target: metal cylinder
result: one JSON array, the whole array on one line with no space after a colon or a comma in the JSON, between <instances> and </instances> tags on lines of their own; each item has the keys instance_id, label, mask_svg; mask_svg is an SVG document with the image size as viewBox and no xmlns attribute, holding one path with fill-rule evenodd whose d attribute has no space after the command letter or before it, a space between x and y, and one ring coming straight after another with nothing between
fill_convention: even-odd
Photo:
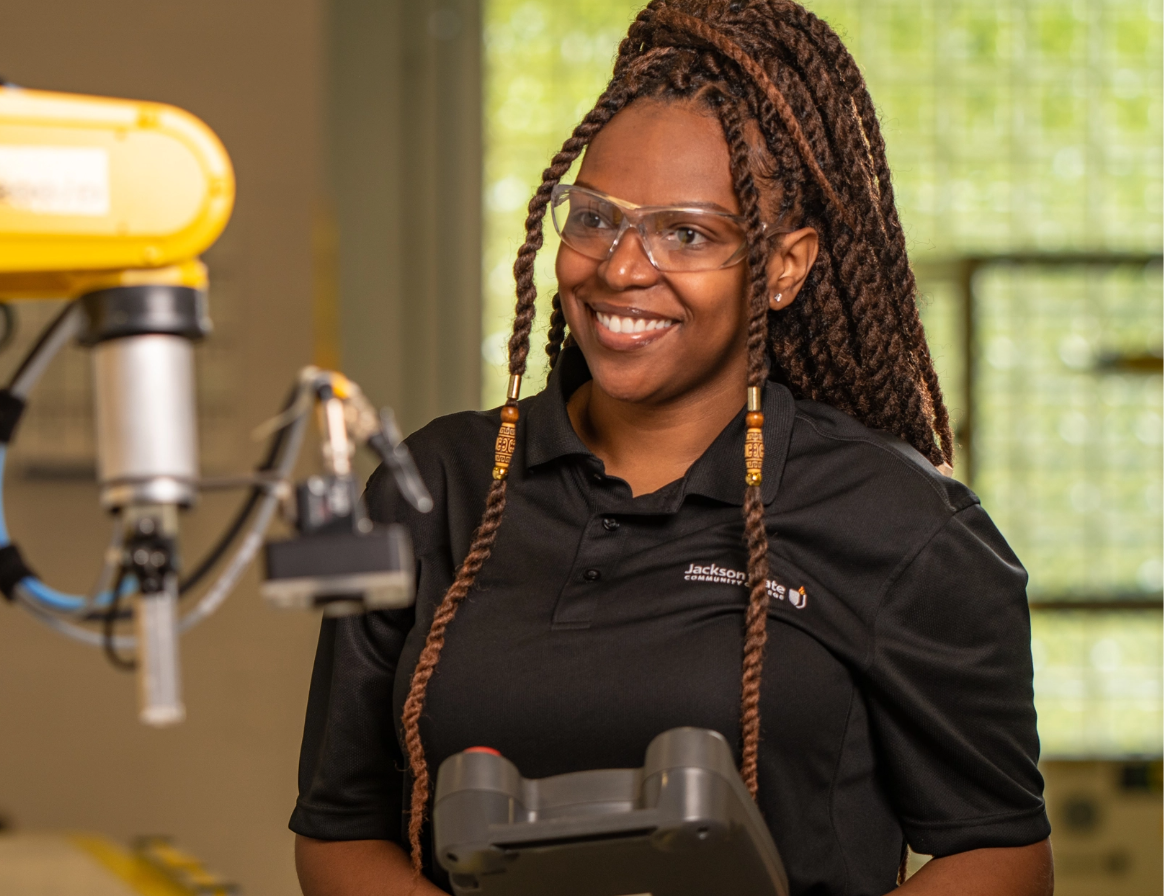
<instances>
[{"instance_id":1,"label":"metal cylinder","mask_svg":"<svg viewBox=\"0 0 1164 896\"><path fill-rule=\"evenodd\" d=\"M152 334L111 339L95 345L93 352L99 482L102 506L113 510L131 504L174 504L188 506L194 503L198 473L196 410L192 343L184 336Z\"/></svg>"},{"instance_id":2,"label":"metal cylinder","mask_svg":"<svg viewBox=\"0 0 1164 896\"><path fill-rule=\"evenodd\" d=\"M178 657L177 606L177 587L176 576L171 575L167 590L138 596L135 607L139 696L139 717L143 723L156 727L163 727L181 722L186 717L181 695L180 665Z\"/></svg>"}]
</instances>

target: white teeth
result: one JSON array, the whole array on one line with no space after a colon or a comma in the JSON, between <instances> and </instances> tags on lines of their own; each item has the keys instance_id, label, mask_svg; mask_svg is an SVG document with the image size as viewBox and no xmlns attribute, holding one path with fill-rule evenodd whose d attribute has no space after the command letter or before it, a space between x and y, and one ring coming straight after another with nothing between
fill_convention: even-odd
<instances>
[{"instance_id":1,"label":"white teeth","mask_svg":"<svg viewBox=\"0 0 1164 896\"><path fill-rule=\"evenodd\" d=\"M651 318L639 318L623 317L596 312L596 316L600 324L613 333L640 333L653 330L660 330L668 328L674 323L670 320Z\"/></svg>"}]
</instances>

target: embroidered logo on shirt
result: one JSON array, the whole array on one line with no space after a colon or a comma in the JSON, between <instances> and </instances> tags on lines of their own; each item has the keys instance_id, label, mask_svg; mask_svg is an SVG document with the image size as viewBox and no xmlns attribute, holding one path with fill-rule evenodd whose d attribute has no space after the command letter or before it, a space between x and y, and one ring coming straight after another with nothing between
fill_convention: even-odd
<instances>
[{"instance_id":1,"label":"embroidered logo on shirt","mask_svg":"<svg viewBox=\"0 0 1164 896\"><path fill-rule=\"evenodd\" d=\"M714 563L704 566L692 563L684 573L684 580L691 582L706 582L742 586L746 584L747 576L745 572L719 566ZM807 599L805 588L791 589L771 579L767 579L767 589L770 597L780 600L786 600L797 609L804 609Z\"/></svg>"}]
</instances>

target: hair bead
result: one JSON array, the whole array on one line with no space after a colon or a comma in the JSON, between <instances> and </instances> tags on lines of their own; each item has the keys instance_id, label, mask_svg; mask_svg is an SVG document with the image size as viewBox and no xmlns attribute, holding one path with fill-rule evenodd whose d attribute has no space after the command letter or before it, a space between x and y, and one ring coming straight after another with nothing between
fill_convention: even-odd
<instances>
[{"instance_id":1,"label":"hair bead","mask_svg":"<svg viewBox=\"0 0 1164 896\"><path fill-rule=\"evenodd\" d=\"M761 410L762 404L762 387L747 387L747 403L745 449L745 466L746 470L745 481L747 486L757 486L761 484L764 453L763 428L764 416Z\"/></svg>"},{"instance_id":2,"label":"hair bead","mask_svg":"<svg viewBox=\"0 0 1164 896\"><path fill-rule=\"evenodd\" d=\"M748 426L745 443L745 454L746 472L745 481L747 486L757 486L761 484L764 453L763 433L761 428ZM762 415L756 415L760 417L762 423Z\"/></svg>"},{"instance_id":3,"label":"hair bead","mask_svg":"<svg viewBox=\"0 0 1164 896\"><path fill-rule=\"evenodd\" d=\"M495 444L495 464L492 475L494 480L505 480L515 451L516 443L516 424L519 418L519 411L516 404L507 404L501 410L501 424Z\"/></svg>"},{"instance_id":4,"label":"hair bead","mask_svg":"<svg viewBox=\"0 0 1164 896\"><path fill-rule=\"evenodd\" d=\"M506 480L516 445L516 424L520 415L517 403L519 398L522 378L521 374L511 374L507 390L507 404L501 408L500 415L502 421L495 445L495 465L493 469L493 480Z\"/></svg>"}]
</instances>

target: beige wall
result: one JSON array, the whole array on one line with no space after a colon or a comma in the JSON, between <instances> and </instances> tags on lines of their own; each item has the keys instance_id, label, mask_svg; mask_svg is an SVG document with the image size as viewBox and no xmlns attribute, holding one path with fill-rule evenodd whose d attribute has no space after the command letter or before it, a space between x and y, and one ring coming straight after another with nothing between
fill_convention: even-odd
<instances>
[{"instance_id":1,"label":"beige wall","mask_svg":"<svg viewBox=\"0 0 1164 896\"><path fill-rule=\"evenodd\" d=\"M182 641L188 722L168 731L147 730L135 721L133 678L112 670L99 653L53 636L11 606L0 606L0 811L22 829L84 829L126 839L138 833L169 833L218 870L242 883L247 896L297 893L286 824L294 799L298 743L318 620L307 615L280 615L260 605L253 571L216 618ZM219 432L239 468L251 465L259 450L246 438L251 426L273 413L298 366L311 360L311 223L317 193L324 15L322 0L100 0L0 0L0 75L25 86L152 99L174 103L198 114L221 136L236 165L239 187L237 212L220 246L212 251L212 310L220 322L229 382L220 386ZM8 481L10 525L34 564L52 583L82 589L98 562L108 524L96 508L93 486L77 482L26 481L14 474ZM234 496L209 499L186 521L186 555L196 557L233 506Z\"/></svg>"}]
</instances>

